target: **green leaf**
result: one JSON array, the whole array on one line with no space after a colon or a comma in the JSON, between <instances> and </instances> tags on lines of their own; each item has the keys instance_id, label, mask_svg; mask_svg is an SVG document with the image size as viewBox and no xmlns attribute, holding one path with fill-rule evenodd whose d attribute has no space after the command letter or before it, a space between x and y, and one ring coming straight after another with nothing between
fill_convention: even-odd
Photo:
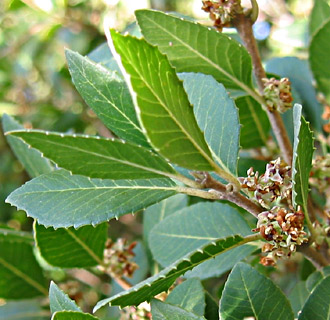
<instances>
[{"instance_id":1,"label":"green leaf","mask_svg":"<svg viewBox=\"0 0 330 320\"><path fill-rule=\"evenodd\" d=\"M303 112L316 130L320 131L322 127L320 119L322 114L322 107L316 96L316 91L313 82L313 76L310 70L307 60L303 60L296 57L284 57L282 58L274 58L268 61L266 65L266 70L275 73L281 77L288 77L291 83L293 96L296 91L301 99L300 103L303 105Z\"/></svg>"},{"instance_id":2,"label":"green leaf","mask_svg":"<svg viewBox=\"0 0 330 320\"><path fill-rule=\"evenodd\" d=\"M19 299L32 298L38 296L48 295L47 284L47 280L44 278L42 270L37 262L33 253L33 249L31 241L28 237L24 235L20 238L18 234L13 232L12 233L8 232L5 236L0 236L0 297L4 299Z\"/></svg>"},{"instance_id":3,"label":"green leaf","mask_svg":"<svg viewBox=\"0 0 330 320\"><path fill-rule=\"evenodd\" d=\"M79 312L69 311L61 311L54 313L54 314L51 320L97 320L99 319L89 314Z\"/></svg>"},{"instance_id":4,"label":"green leaf","mask_svg":"<svg viewBox=\"0 0 330 320\"><path fill-rule=\"evenodd\" d=\"M150 301L151 298L160 293L169 289L176 279L203 262L213 258L218 255L231 249L251 241L257 240L261 237L258 235L254 235L244 238L239 235L216 240L188 254L160 272L126 291L101 301L94 307L94 312L100 308L110 303L110 305L117 305L123 307L130 305L137 305L144 301Z\"/></svg>"},{"instance_id":5,"label":"green leaf","mask_svg":"<svg viewBox=\"0 0 330 320\"><path fill-rule=\"evenodd\" d=\"M195 277L203 280L215 277L219 277L228 271L232 269L234 265L249 256L258 249L258 246L252 243L250 244L246 244L237 248L232 249L218 256L211 260L206 261L185 274L185 278L190 278Z\"/></svg>"},{"instance_id":6,"label":"green leaf","mask_svg":"<svg viewBox=\"0 0 330 320\"><path fill-rule=\"evenodd\" d=\"M20 137L26 143L42 152L44 156L52 160L59 166L71 171L73 174L79 174L93 178L110 179L145 179L165 176L173 176L174 171L170 165L163 159L149 150L139 146L119 140L88 136L65 135L65 134L36 131L12 131L9 135Z\"/></svg>"},{"instance_id":7,"label":"green leaf","mask_svg":"<svg viewBox=\"0 0 330 320\"><path fill-rule=\"evenodd\" d=\"M205 296L206 298L206 302L205 315L204 315L207 320L219 320L219 309L218 302L214 300L214 299L207 291Z\"/></svg>"},{"instance_id":8,"label":"green leaf","mask_svg":"<svg viewBox=\"0 0 330 320\"><path fill-rule=\"evenodd\" d=\"M237 42L226 35L218 32L212 28L208 28L199 24L177 18L161 12L149 10L139 10L135 13L142 32L147 41L154 45L158 46L160 51L167 55L172 65L176 68L177 72L202 72L211 75L219 82L225 86L234 89L240 89L248 93L253 95L252 74L252 65L251 58L245 48Z\"/></svg>"},{"instance_id":9,"label":"green leaf","mask_svg":"<svg viewBox=\"0 0 330 320\"><path fill-rule=\"evenodd\" d=\"M163 266L167 266L191 252L196 250L202 246L215 240L220 238L224 238L228 236L239 234L244 236L252 233L246 222L234 208L226 204L215 202L202 202L183 209L169 216L154 227L151 231L149 237L150 248L156 261L157 261Z\"/></svg>"},{"instance_id":10,"label":"green leaf","mask_svg":"<svg viewBox=\"0 0 330 320\"><path fill-rule=\"evenodd\" d=\"M330 266L328 266L314 272L308 277L306 283L306 287L309 292L312 292L317 285L324 279L328 276L330 276Z\"/></svg>"},{"instance_id":11,"label":"green leaf","mask_svg":"<svg viewBox=\"0 0 330 320\"><path fill-rule=\"evenodd\" d=\"M301 116L302 109L301 105L296 104L293 111L294 119L294 139L293 152L292 175L293 185L292 200L294 206L301 205L306 213L307 211L308 187L308 183L310 171L312 166L312 158L314 150L313 135L306 120Z\"/></svg>"},{"instance_id":12,"label":"green leaf","mask_svg":"<svg viewBox=\"0 0 330 320\"><path fill-rule=\"evenodd\" d=\"M133 213L176 193L176 189L175 185L171 180L167 179L133 180L109 180L91 179L81 176L71 176L66 170L58 170L49 174L43 175L32 180L10 194L5 201L25 211L30 216L38 220L41 225L57 228L78 227L91 224L95 225L123 215L129 213Z\"/></svg>"},{"instance_id":13,"label":"green leaf","mask_svg":"<svg viewBox=\"0 0 330 320\"><path fill-rule=\"evenodd\" d=\"M248 265L243 263L238 263L231 272L225 286L220 303L220 318L224 320L245 319L243 318L253 317L256 319L279 320L293 320L294 316L289 302L281 290L269 279L264 276Z\"/></svg>"},{"instance_id":14,"label":"green leaf","mask_svg":"<svg viewBox=\"0 0 330 320\"><path fill-rule=\"evenodd\" d=\"M75 301L71 300L68 295L63 292L54 282L51 282L49 292L49 296L51 313L54 313L58 311L75 311L82 312L80 308L76 305Z\"/></svg>"},{"instance_id":15,"label":"green leaf","mask_svg":"<svg viewBox=\"0 0 330 320\"><path fill-rule=\"evenodd\" d=\"M149 234L153 227L168 216L183 208L187 206L188 202L188 196L181 194L179 194L164 200L147 208L143 214L143 237L146 243L148 240Z\"/></svg>"},{"instance_id":16,"label":"green leaf","mask_svg":"<svg viewBox=\"0 0 330 320\"><path fill-rule=\"evenodd\" d=\"M0 320L49 320L50 316L49 312L41 307L40 301L34 300L22 300L20 301L8 301L3 305L0 306Z\"/></svg>"},{"instance_id":17,"label":"green leaf","mask_svg":"<svg viewBox=\"0 0 330 320\"><path fill-rule=\"evenodd\" d=\"M313 37L311 43L310 42L309 55L310 65L316 81L319 90L323 92L329 104L330 102L330 68L324 67L329 65L330 57L329 59L330 43L330 20L328 20L316 33Z\"/></svg>"},{"instance_id":18,"label":"green leaf","mask_svg":"<svg viewBox=\"0 0 330 320\"><path fill-rule=\"evenodd\" d=\"M236 99L235 103L239 110L239 117L241 125L242 125L240 137L240 144L243 149L255 148L257 146L263 146L267 145L267 141L269 133L270 128L270 124L267 115L258 102L249 96L243 96Z\"/></svg>"},{"instance_id":19,"label":"green leaf","mask_svg":"<svg viewBox=\"0 0 330 320\"><path fill-rule=\"evenodd\" d=\"M171 305L155 299L154 298L151 302L151 306L152 318L154 320L202 320L206 318L194 314L181 308L180 307Z\"/></svg>"},{"instance_id":20,"label":"green leaf","mask_svg":"<svg viewBox=\"0 0 330 320\"><path fill-rule=\"evenodd\" d=\"M309 292L306 288L306 283L303 281L299 281L294 287L291 291L288 297L289 300L291 304L294 313L296 316L300 310L301 312L303 305L304 305L307 298L308 298Z\"/></svg>"},{"instance_id":21,"label":"green leaf","mask_svg":"<svg viewBox=\"0 0 330 320\"><path fill-rule=\"evenodd\" d=\"M83 268L90 267L102 264L103 252L107 236L107 223L102 223L96 227L90 226L86 226L82 227L77 230L73 228L60 228L55 230L52 228L46 228L43 226L36 223L35 226L35 237L37 245L43 258L51 265L63 268Z\"/></svg>"},{"instance_id":22,"label":"green leaf","mask_svg":"<svg viewBox=\"0 0 330 320\"><path fill-rule=\"evenodd\" d=\"M209 147L213 157L220 166L226 171L237 174L237 163L239 147L240 126L239 121L238 111L233 101L229 96L223 85L214 80L212 76L206 75L199 73L182 73L178 77L184 81L184 88L188 95L189 101L193 105L193 109L198 125L204 133L205 139Z\"/></svg>"},{"instance_id":23,"label":"green leaf","mask_svg":"<svg viewBox=\"0 0 330 320\"><path fill-rule=\"evenodd\" d=\"M109 129L119 137L128 141L147 147L149 146L136 117L135 109L128 89L124 81L115 73L111 72L103 67L92 62L90 59L70 50L66 50L66 57L73 82L79 92L86 102Z\"/></svg>"},{"instance_id":24,"label":"green leaf","mask_svg":"<svg viewBox=\"0 0 330 320\"><path fill-rule=\"evenodd\" d=\"M166 303L178 306L185 310L193 313L200 316L203 316L205 311L205 294L204 289L199 279L193 278L185 281L178 286L174 288L166 299Z\"/></svg>"},{"instance_id":25,"label":"green leaf","mask_svg":"<svg viewBox=\"0 0 330 320\"><path fill-rule=\"evenodd\" d=\"M107 42L104 42L88 54L88 58L93 61L102 66L112 71L114 71L121 75L121 72L119 67L108 46Z\"/></svg>"},{"instance_id":26,"label":"green leaf","mask_svg":"<svg viewBox=\"0 0 330 320\"><path fill-rule=\"evenodd\" d=\"M316 0L314 2L314 6L310 17L309 26L309 30L312 37L324 24L326 22L330 19L330 8L327 1L323 0Z\"/></svg>"},{"instance_id":27,"label":"green leaf","mask_svg":"<svg viewBox=\"0 0 330 320\"><path fill-rule=\"evenodd\" d=\"M130 36L123 36L112 30L111 35L114 48L120 56L121 62L127 73L140 120L142 125L145 129L150 142L155 149L167 159L177 165L191 169L204 170L212 170L215 165L213 161L209 150L194 117L193 111L183 87L182 82L178 79L175 68L171 67L167 59L157 48L152 46L142 39L137 39Z\"/></svg>"},{"instance_id":28,"label":"green leaf","mask_svg":"<svg viewBox=\"0 0 330 320\"><path fill-rule=\"evenodd\" d=\"M330 275L320 282L311 294L307 300L303 308L301 313L298 318L300 320L311 320L309 319L318 320L330 320L330 289L329 291L330 285Z\"/></svg>"},{"instance_id":29,"label":"green leaf","mask_svg":"<svg viewBox=\"0 0 330 320\"><path fill-rule=\"evenodd\" d=\"M42 157L41 153L39 151L29 148L28 145L18 138L13 136L7 135L6 138L12 150L18 159L24 167L30 177L35 177L45 173L52 172L53 168L48 160ZM18 122L8 115L4 114L2 117L2 124L4 133L14 130L25 129Z\"/></svg>"}]
</instances>

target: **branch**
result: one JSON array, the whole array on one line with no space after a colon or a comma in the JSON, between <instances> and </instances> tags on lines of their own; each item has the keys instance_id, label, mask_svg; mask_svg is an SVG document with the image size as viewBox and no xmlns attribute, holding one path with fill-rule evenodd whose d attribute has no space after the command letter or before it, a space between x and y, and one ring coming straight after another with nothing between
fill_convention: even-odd
<instances>
[{"instance_id":1,"label":"branch","mask_svg":"<svg viewBox=\"0 0 330 320\"><path fill-rule=\"evenodd\" d=\"M219 182L211 177L208 172L203 172L203 181L201 182L204 188L211 189L207 191L205 190L183 187L178 187L176 191L183 193L193 196L201 197L202 198L212 200L226 200L231 202L244 209L256 217L264 210L257 204L251 200L247 198L239 192L235 190L233 185L229 184L227 186ZM227 190L232 188L234 190Z\"/></svg>"},{"instance_id":2,"label":"branch","mask_svg":"<svg viewBox=\"0 0 330 320\"><path fill-rule=\"evenodd\" d=\"M252 27L253 23L250 17L246 16L243 14L238 14L233 23L237 30L244 43L247 50L251 56L253 65L254 72L260 94L263 95L264 85L262 79L266 78L266 74L262 64L261 58L259 52L256 41L254 37ZM278 143L284 159L290 166L292 162L292 146L285 127L282 119L278 111L269 111L264 101L263 105L264 105L275 136Z\"/></svg>"}]
</instances>

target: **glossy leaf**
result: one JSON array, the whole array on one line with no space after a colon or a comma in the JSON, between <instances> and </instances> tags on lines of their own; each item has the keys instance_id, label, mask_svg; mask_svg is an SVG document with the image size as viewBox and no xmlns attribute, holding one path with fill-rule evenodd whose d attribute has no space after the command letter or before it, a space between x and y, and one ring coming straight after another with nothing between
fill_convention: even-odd
<instances>
[{"instance_id":1,"label":"glossy leaf","mask_svg":"<svg viewBox=\"0 0 330 320\"><path fill-rule=\"evenodd\" d=\"M152 319L155 320L202 320L206 318L194 314L181 308L180 307L165 303L161 301L154 299L151 301L151 305Z\"/></svg>"},{"instance_id":2,"label":"glossy leaf","mask_svg":"<svg viewBox=\"0 0 330 320\"><path fill-rule=\"evenodd\" d=\"M7 135L6 138L12 150L18 159L24 167L31 178L35 177L45 173L52 172L53 168L48 159L42 158L41 154L39 151L29 148L27 144L20 139L9 135ZM4 114L2 117L2 125L4 133L14 130L20 130L25 128L18 123L18 122L8 115Z\"/></svg>"},{"instance_id":3,"label":"glossy leaf","mask_svg":"<svg viewBox=\"0 0 330 320\"><path fill-rule=\"evenodd\" d=\"M246 222L234 208L226 204L215 202L202 202L183 209L169 216L154 227L151 231L149 237L150 248L156 261L164 266L168 266L188 253L198 249L200 247L217 239L233 235L239 234L243 236L250 234L251 230Z\"/></svg>"},{"instance_id":4,"label":"glossy leaf","mask_svg":"<svg viewBox=\"0 0 330 320\"><path fill-rule=\"evenodd\" d=\"M205 311L205 292L200 280L196 279L197 278L193 278L185 281L173 289L168 296L165 302L174 305L178 306L183 309L193 313L200 316L203 316Z\"/></svg>"},{"instance_id":5,"label":"glossy leaf","mask_svg":"<svg viewBox=\"0 0 330 320\"><path fill-rule=\"evenodd\" d=\"M35 237L37 245L43 258L51 265L63 268L83 268L95 266L102 263L103 253L107 236L107 223L103 223L96 227L90 226L85 226L78 229L70 228L60 228L55 230L52 228L45 228L44 226L37 224L35 226Z\"/></svg>"},{"instance_id":6,"label":"glossy leaf","mask_svg":"<svg viewBox=\"0 0 330 320\"><path fill-rule=\"evenodd\" d=\"M203 262L213 258L218 255L226 251L243 244L258 239L258 236L254 235L246 238L245 239L238 235L236 236L219 239L196 250L188 254L160 272L126 291L101 301L95 306L94 311L110 303L110 305L118 305L122 307L130 305L137 305L144 301L150 301L151 298L160 293L169 289L176 279Z\"/></svg>"},{"instance_id":7,"label":"glossy leaf","mask_svg":"<svg viewBox=\"0 0 330 320\"><path fill-rule=\"evenodd\" d=\"M316 91L313 82L313 76L308 65L308 61L300 59L296 57L284 57L280 58L274 58L268 61L266 65L266 70L274 73L280 76L289 78L292 86L293 96L296 91L301 99L300 103L302 104L304 113L313 126L317 130L321 130L321 123L320 119L322 114L322 107L316 96Z\"/></svg>"},{"instance_id":8,"label":"glossy leaf","mask_svg":"<svg viewBox=\"0 0 330 320\"><path fill-rule=\"evenodd\" d=\"M167 179L133 180L109 180L91 179L81 176L70 175L67 171L59 170L46 175L43 175L32 180L10 194L6 201L14 206L26 211L28 215L38 220L39 223L45 226L51 226L55 228L65 228L73 226L76 228L81 226L91 224L95 225L108 220L118 217L127 213L133 213L176 193L175 185L171 180Z\"/></svg>"},{"instance_id":9,"label":"glossy leaf","mask_svg":"<svg viewBox=\"0 0 330 320\"><path fill-rule=\"evenodd\" d=\"M179 194L164 200L147 208L143 214L143 235L145 242L149 242L148 241L149 234L153 227L168 216L183 208L187 206L188 202L188 196L181 194Z\"/></svg>"},{"instance_id":10,"label":"glossy leaf","mask_svg":"<svg viewBox=\"0 0 330 320\"><path fill-rule=\"evenodd\" d=\"M208 28L202 25L175 17L161 12L149 10L137 10L136 15L139 25L144 36L150 43L159 47L160 51L167 55L172 65L176 67L177 72L202 72L211 75L226 87L243 90L249 93L253 90L251 74L252 74L252 66L251 59L245 48L244 48L237 42L226 35L218 32L212 28Z\"/></svg>"},{"instance_id":11,"label":"glossy leaf","mask_svg":"<svg viewBox=\"0 0 330 320\"><path fill-rule=\"evenodd\" d=\"M8 301L3 305L0 306L0 320L49 320L50 316L49 312L41 307L40 301L30 299L28 300L12 301Z\"/></svg>"},{"instance_id":12,"label":"glossy leaf","mask_svg":"<svg viewBox=\"0 0 330 320\"><path fill-rule=\"evenodd\" d=\"M126 74L131 87L132 93L141 123L145 130L152 146L167 159L175 164L191 169L204 170L211 170L214 166L210 153L203 136L195 120L192 107L184 90L183 85L176 75L176 71L169 63L166 57L159 52L158 48L152 46L143 39L137 39L130 36L123 36L114 31L111 31L112 42L110 44L113 48L119 54L121 62L126 71Z\"/></svg>"},{"instance_id":13,"label":"glossy leaf","mask_svg":"<svg viewBox=\"0 0 330 320\"><path fill-rule=\"evenodd\" d=\"M0 297L4 299L22 299L48 295L47 282L43 274L42 270L37 262L33 252L33 245L31 240L28 236L21 233L21 237L15 231L11 232L1 231L2 235L0 238Z\"/></svg>"},{"instance_id":14,"label":"glossy leaf","mask_svg":"<svg viewBox=\"0 0 330 320\"><path fill-rule=\"evenodd\" d=\"M330 297L330 275L320 282L311 294L307 300L303 308L301 313L298 318L300 320L311 320L309 319L318 320L329 320L330 314L330 303L329 305Z\"/></svg>"},{"instance_id":15,"label":"glossy leaf","mask_svg":"<svg viewBox=\"0 0 330 320\"><path fill-rule=\"evenodd\" d=\"M326 67L329 63L330 39L330 20L328 20L316 33L313 37L311 43L310 42L309 55L310 65L316 81L318 88L325 96L329 104L330 102L330 69Z\"/></svg>"},{"instance_id":16,"label":"glossy leaf","mask_svg":"<svg viewBox=\"0 0 330 320\"><path fill-rule=\"evenodd\" d=\"M68 295L63 292L54 282L51 282L49 292L49 296L51 313L54 313L58 311L75 311L82 312L80 308L76 305L75 301L71 300Z\"/></svg>"},{"instance_id":17,"label":"glossy leaf","mask_svg":"<svg viewBox=\"0 0 330 320\"><path fill-rule=\"evenodd\" d=\"M294 206L300 205L307 211L308 186L309 174L311 169L312 163L312 158L314 150L313 134L310 130L309 125L306 121L302 116L302 107L296 104L294 107L294 134L293 157L292 169L293 183L293 187L292 198Z\"/></svg>"},{"instance_id":18,"label":"glossy leaf","mask_svg":"<svg viewBox=\"0 0 330 320\"><path fill-rule=\"evenodd\" d=\"M193 105L193 109L198 125L204 133L205 139L209 147L213 157L220 166L226 171L236 174L237 170L237 163L239 147L240 126L238 112L234 102L229 96L223 85L214 80L212 76L206 75L199 73L183 73L178 76L184 81L184 88L188 95L189 101Z\"/></svg>"},{"instance_id":19,"label":"glossy leaf","mask_svg":"<svg viewBox=\"0 0 330 320\"><path fill-rule=\"evenodd\" d=\"M249 96L243 96L235 99L235 103L239 110L239 119L242 126L240 136L240 144L243 149L255 148L257 146L263 146L267 144L268 134L269 136L270 124L267 115L258 102Z\"/></svg>"},{"instance_id":20,"label":"glossy leaf","mask_svg":"<svg viewBox=\"0 0 330 320\"><path fill-rule=\"evenodd\" d=\"M42 152L44 156L52 160L59 166L71 171L72 173L84 175L92 178L111 179L139 179L160 177L163 175L169 175L174 173L172 167L163 159L149 150L136 145L119 140L88 136L64 135L64 134L36 131L14 131L9 134L20 138L26 143Z\"/></svg>"},{"instance_id":21,"label":"glossy leaf","mask_svg":"<svg viewBox=\"0 0 330 320\"><path fill-rule=\"evenodd\" d=\"M330 8L328 2L324 0L315 0L313 9L311 13L309 27L310 34L313 36L330 18Z\"/></svg>"},{"instance_id":22,"label":"glossy leaf","mask_svg":"<svg viewBox=\"0 0 330 320\"><path fill-rule=\"evenodd\" d=\"M61 311L53 314L53 316L51 320L96 320L99 319L89 314L79 312L69 311Z\"/></svg>"},{"instance_id":23,"label":"glossy leaf","mask_svg":"<svg viewBox=\"0 0 330 320\"><path fill-rule=\"evenodd\" d=\"M273 282L247 264L239 263L233 269L225 285L220 302L220 318L224 320L245 319L243 318L253 317L256 319L279 320L293 320L294 316L289 302L281 290L275 286Z\"/></svg>"},{"instance_id":24,"label":"glossy leaf","mask_svg":"<svg viewBox=\"0 0 330 320\"><path fill-rule=\"evenodd\" d=\"M115 73L110 71L75 52L67 50L66 56L73 83L86 102L109 129L119 137L128 141L147 147L149 146L138 122L131 96L125 82Z\"/></svg>"}]
</instances>

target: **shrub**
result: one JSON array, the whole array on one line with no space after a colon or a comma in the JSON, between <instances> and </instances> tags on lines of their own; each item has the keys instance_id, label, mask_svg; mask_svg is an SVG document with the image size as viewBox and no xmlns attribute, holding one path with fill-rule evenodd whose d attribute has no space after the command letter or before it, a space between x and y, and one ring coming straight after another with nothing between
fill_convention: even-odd
<instances>
[{"instance_id":1,"label":"shrub","mask_svg":"<svg viewBox=\"0 0 330 320\"><path fill-rule=\"evenodd\" d=\"M107 305L125 307L121 317L127 319L173 319L294 319L328 319L329 289L329 196L330 162L328 133L330 82L328 67L329 27L329 7L325 1L317 1L311 17L310 30L309 63L321 95L317 101L306 61L295 58L274 59L268 63L268 74L264 70L252 29L258 13L256 1L250 10L244 9L238 0L218 1L203 1L203 8L214 22L214 29L189 20L157 11L139 10L136 15L143 39L105 29L112 55L105 66L68 49L66 55L73 82L83 98L112 133L110 138L22 129L9 115L3 118L4 128L11 146L33 179L9 195L7 201L34 219L34 235L6 228L0 230L0 296L7 300L29 298L48 295L48 278L54 278L59 269L88 268L97 297L104 298L95 305L94 312ZM142 243L130 243L123 239L108 240L108 221L144 209L144 252ZM97 319L86 313L52 281L49 294L50 308L54 319ZM67 282L61 287L78 301L83 293L80 282ZM105 297L104 284L108 275L125 291L113 289L111 297ZM244 46L220 31L229 25L236 28ZM304 105L294 104L292 87ZM152 276L144 280L148 271L145 265L149 259ZM213 279L207 287L209 292L204 290L201 280ZM220 286L217 278L226 283L218 292L213 291ZM289 274L292 267L300 270L299 275ZM274 281L291 294L287 297ZM97 316L111 318L102 311ZM287 114L285 126L281 113ZM220 304L213 299L219 295Z\"/></svg>"}]
</instances>

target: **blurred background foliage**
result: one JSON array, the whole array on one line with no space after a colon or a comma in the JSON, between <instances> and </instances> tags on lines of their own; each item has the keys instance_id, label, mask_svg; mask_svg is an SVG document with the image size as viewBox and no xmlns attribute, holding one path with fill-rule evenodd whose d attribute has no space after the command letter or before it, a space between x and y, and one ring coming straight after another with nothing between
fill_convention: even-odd
<instances>
[{"instance_id":1,"label":"blurred background foliage","mask_svg":"<svg viewBox=\"0 0 330 320\"><path fill-rule=\"evenodd\" d=\"M191 16L210 25L206 14L201 11L201 0L1 0L0 8L0 115L7 113L14 116L25 126L56 131L108 135L107 130L82 100L71 82L64 55L65 46L84 55L91 53L100 56L105 48L104 43L103 22L106 17L111 26L122 31L131 27L134 20L134 10L141 8L152 8L167 11L176 11L182 14ZM259 0L260 14L254 30L259 43L264 60L277 56L294 55L306 59L308 40L308 17L313 5L313 0L300 1L296 0ZM10 150L2 134L0 140L0 223L19 229L27 230L31 228L31 223L22 212L17 212L4 202L5 197L29 178Z\"/></svg>"}]
</instances>

